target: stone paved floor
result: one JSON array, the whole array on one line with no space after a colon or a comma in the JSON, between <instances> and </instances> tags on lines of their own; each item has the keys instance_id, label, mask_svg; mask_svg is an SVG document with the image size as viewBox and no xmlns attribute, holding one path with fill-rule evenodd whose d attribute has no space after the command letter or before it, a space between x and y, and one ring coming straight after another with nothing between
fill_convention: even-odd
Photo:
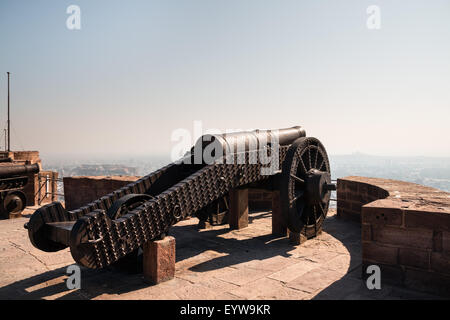
<instances>
[{"instance_id":1,"label":"stone paved floor","mask_svg":"<svg viewBox=\"0 0 450 320\"><path fill-rule=\"evenodd\" d=\"M382 290L369 291L361 279L361 259L360 228L358 224L337 219L334 212L330 212L324 225L324 231L320 236L297 247L290 245L287 238L276 238L271 235L271 212L250 213L250 227L232 232L225 226L218 226L207 230L197 231L197 219L193 218L182 222L173 227L171 231L177 242L176 276L173 280L154 286L146 285L139 273L131 274L113 270L96 270L82 269L81 290L68 290L65 284L67 266L74 263L68 249L55 253L45 253L34 248L29 241L27 233L23 226L32 210L28 210L23 218L0 221L0 299L425 299L436 297L382 284Z\"/></svg>"}]
</instances>

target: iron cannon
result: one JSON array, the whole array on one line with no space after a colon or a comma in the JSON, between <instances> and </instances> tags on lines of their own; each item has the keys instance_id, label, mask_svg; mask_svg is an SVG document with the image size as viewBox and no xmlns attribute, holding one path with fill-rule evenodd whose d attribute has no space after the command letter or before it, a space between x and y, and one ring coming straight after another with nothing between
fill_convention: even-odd
<instances>
[{"instance_id":1,"label":"iron cannon","mask_svg":"<svg viewBox=\"0 0 450 320\"><path fill-rule=\"evenodd\" d=\"M124 259L134 258L139 250L146 242L162 238L167 234L171 226L190 216L196 216L202 221L213 220L227 209L227 197L231 190L238 188L263 188L271 190L279 190L283 216L290 230L312 238L319 233L328 210L331 191L336 188L331 182L329 161L325 148L318 139L306 136L305 129L298 127L275 130L262 130L202 136L184 157L78 209L68 211L57 201L37 209L26 225L30 240L35 247L43 251L54 252L69 247L73 258L80 265L91 268L102 268Z\"/></svg>"},{"instance_id":2,"label":"iron cannon","mask_svg":"<svg viewBox=\"0 0 450 320\"><path fill-rule=\"evenodd\" d=\"M38 173L40 169L38 164L24 165L8 165L10 164L0 166L0 216L3 218L8 218L10 214L17 214L23 211L26 206L27 200L25 193L22 190L28 182L28 175Z\"/></svg>"}]
</instances>

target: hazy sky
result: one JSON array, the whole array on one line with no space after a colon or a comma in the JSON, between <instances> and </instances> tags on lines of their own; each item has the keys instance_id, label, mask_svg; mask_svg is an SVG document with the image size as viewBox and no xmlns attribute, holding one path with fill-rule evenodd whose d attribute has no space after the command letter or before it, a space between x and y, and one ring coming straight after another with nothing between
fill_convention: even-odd
<instances>
[{"instance_id":1,"label":"hazy sky","mask_svg":"<svg viewBox=\"0 0 450 320\"><path fill-rule=\"evenodd\" d=\"M145 1L61 0L0 0L0 129L6 122L6 71L12 72L12 145L14 149L34 149L46 153L94 153L167 154L175 144L170 135L177 128L193 129L193 121L201 120L204 128L232 129L273 128L303 125L309 135L320 138L330 154L361 152L380 155L417 155L450 156L450 0L370 0L306 0L178 0ZM81 30L68 30L66 8L73 3L81 7ZM381 8L381 30L369 30L365 24L369 16L366 10L371 4Z\"/></svg>"}]
</instances>

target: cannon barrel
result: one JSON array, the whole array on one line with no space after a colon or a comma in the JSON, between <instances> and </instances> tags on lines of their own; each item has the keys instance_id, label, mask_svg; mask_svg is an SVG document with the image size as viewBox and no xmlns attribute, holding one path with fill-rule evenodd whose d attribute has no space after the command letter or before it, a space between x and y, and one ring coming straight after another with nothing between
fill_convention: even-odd
<instances>
[{"instance_id":1,"label":"cannon barrel","mask_svg":"<svg viewBox=\"0 0 450 320\"><path fill-rule=\"evenodd\" d=\"M221 134L206 134L199 138L191 151L196 163L204 156L204 152L208 147L208 151L215 150L211 152L214 159L220 158L223 155L238 152L242 152L254 150L260 150L266 146L273 145L276 143L280 146L291 145L296 139L307 136L305 130L299 126L295 126L295 127L271 130L260 130L237 132Z\"/></svg>"},{"instance_id":2,"label":"cannon barrel","mask_svg":"<svg viewBox=\"0 0 450 320\"><path fill-rule=\"evenodd\" d=\"M8 157L9 158L0 158L0 163L12 163L13 161L13 159Z\"/></svg>"},{"instance_id":3,"label":"cannon barrel","mask_svg":"<svg viewBox=\"0 0 450 320\"><path fill-rule=\"evenodd\" d=\"M15 176L20 175L24 175L37 173L41 170L40 169L38 164L30 164L32 165L4 166L0 166L0 178L6 178Z\"/></svg>"},{"instance_id":4,"label":"cannon barrel","mask_svg":"<svg viewBox=\"0 0 450 320\"><path fill-rule=\"evenodd\" d=\"M259 130L239 132L228 133L219 135L230 145L237 145L245 141L248 143L253 139L254 141L258 141L257 147L259 147L259 143L273 143L277 141L280 145L289 145L298 138L306 136L306 132L303 128L299 126L294 127L281 129L269 130Z\"/></svg>"}]
</instances>

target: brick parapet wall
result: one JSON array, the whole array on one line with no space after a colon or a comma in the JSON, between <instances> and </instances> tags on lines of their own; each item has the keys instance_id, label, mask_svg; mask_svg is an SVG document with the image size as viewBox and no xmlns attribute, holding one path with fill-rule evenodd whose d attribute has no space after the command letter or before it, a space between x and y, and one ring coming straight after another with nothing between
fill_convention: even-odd
<instances>
[{"instance_id":1,"label":"brick parapet wall","mask_svg":"<svg viewBox=\"0 0 450 320\"><path fill-rule=\"evenodd\" d=\"M76 209L100 198L140 178L141 177L127 176L78 176L74 177L63 177L65 205L68 210ZM249 189L249 208L252 210L271 210L272 202L272 192L259 189Z\"/></svg>"},{"instance_id":2,"label":"brick parapet wall","mask_svg":"<svg viewBox=\"0 0 450 320\"><path fill-rule=\"evenodd\" d=\"M337 184L337 216L343 218L360 221L361 211L362 206L375 200L387 198L389 194L386 190L375 185L360 181L356 182L352 180L338 179Z\"/></svg>"},{"instance_id":3,"label":"brick parapet wall","mask_svg":"<svg viewBox=\"0 0 450 320\"><path fill-rule=\"evenodd\" d=\"M39 152L37 151L9 151L11 152L5 151L0 151L0 159L3 159L10 158L14 164L32 164L37 163L41 166L41 160L39 156Z\"/></svg>"},{"instance_id":4,"label":"brick parapet wall","mask_svg":"<svg viewBox=\"0 0 450 320\"><path fill-rule=\"evenodd\" d=\"M270 191L259 189L249 189L249 209L252 210L271 210L272 208L272 192Z\"/></svg>"},{"instance_id":5,"label":"brick parapet wall","mask_svg":"<svg viewBox=\"0 0 450 320\"><path fill-rule=\"evenodd\" d=\"M74 177L63 177L65 206L67 210L71 210L79 208L108 194L126 185L139 179L141 177L129 176L78 176Z\"/></svg>"},{"instance_id":6,"label":"brick parapet wall","mask_svg":"<svg viewBox=\"0 0 450 320\"><path fill-rule=\"evenodd\" d=\"M361 224L363 271L366 266L374 264L381 266L383 276L385 281L425 291L435 292L446 295L450 295L450 194L436 189L406 182L392 180L357 177L348 177L338 180L337 197L338 201L337 208L339 217L345 219L360 220Z\"/></svg>"}]
</instances>

